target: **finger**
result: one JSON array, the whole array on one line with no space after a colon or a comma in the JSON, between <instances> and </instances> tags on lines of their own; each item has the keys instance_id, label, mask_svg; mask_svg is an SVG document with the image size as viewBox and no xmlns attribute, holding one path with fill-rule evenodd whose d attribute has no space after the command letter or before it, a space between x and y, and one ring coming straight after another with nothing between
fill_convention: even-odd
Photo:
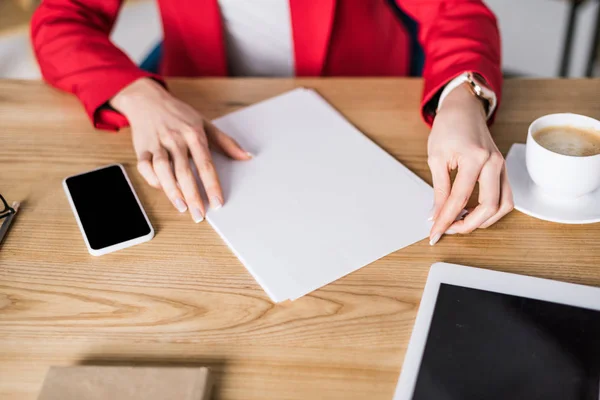
<instances>
[{"instance_id":1,"label":"finger","mask_svg":"<svg viewBox=\"0 0 600 400\"><path fill-rule=\"evenodd\" d=\"M479 227L484 230L498 221L513 210L514 206L513 194L509 182L505 167L502 172L501 183L501 195L500 206L498 212Z\"/></svg>"},{"instance_id":2,"label":"finger","mask_svg":"<svg viewBox=\"0 0 600 400\"><path fill-rule=\"evenodd\" d=\"M499 208L500 196L500 181L503 168L502 160L498 162L491 158L482 168L479 179L479 205L467 216L462 220L453 223L446 232L450 234L457 233L463 234L469 233L480 227L485 222L498 212Z\"/></svg>"},{"instance_id":3,"label":"finger","mask_svg":"<svg viewBox=\"0 0 600 400\"><path fill-rule=\"evenodd\" d=\"M168 148L173 164L176 179L182 192L191 215L194 222L198 223L204 220L205 211L196 180L190 167L188 151L186 144L182 142Z\"/></svg>"},{"instance_id":4,"label":"finger","mask_svg":"<svg viewBox=\"0 0 600 400\"><path fill-rule=\"evenodd\" d=\"M163 190L176 209L180 212L184 212L187 210L187 206L183 199L183 195L177 185L172 169L168 153L164 148L161 148L153 153L153 167L157 177Z\"/></svg>"},{"instance_id":5,"label":"finger","mask_svg":"<svg viewBox=\"0 0 600 400\"><path fill-rule=\"evenodd\" d=\"M434 157L430 157L428 162L432 175L434 194L434 203L432 211L429 218L430 221L434 221L438 216L450 193L451 187L450 176L446 162L442 158Z\"/></svg>"},{"instance_id":6,"label":"finger","mask_svg":"<svg viewBox=\"0 0 600 400\"><path fill-rule=\"evenodd\" d=\"M215 145L217 149L225 155L237 160L248 160L252 158L252 154L243 149L234 139L224 133L211 123L206 121L205 126L205 132L211 144Z\"/></svg>"},{"instance_id":7,"label":"finger","mask_svg":"<svg viewBox=\"0 0 600 400\"><path fill-rule=\"evenodd\" d=\"M188 143L190 152L198 173L200 179L208 197L211 208L218 209L223 205L223 196L220 182L213 163L211 154L204 133L200 131L195 131L186 133L186 139Z\"/></svg>"},{"instance_id":8,"label":"finger","mask_svg":"<svg viewBox=\"0 0 600 400\"><path fill-rule=\"evenodd\" d=\"M147 182L148 184L157 189L161 187L160 183L157 177L153 168L152 161L152 153L148 152L144 152L138 157L138 161L137 166L138 171Z\"/></svg>"},{"instance_id":9,"label":"finger","mask_svg":"<svg viewBox=\"0 0 600 400\"><path fill-rule=\"evenodd\" d=\"M481 168L480 164L470 161L459 165L459 170L450 194L438 216L432 228L430 236L430 244L433 245L440 239L442 234L447 230L464 208L470 197L478 178Z\"/></svg>"}]
</instances>

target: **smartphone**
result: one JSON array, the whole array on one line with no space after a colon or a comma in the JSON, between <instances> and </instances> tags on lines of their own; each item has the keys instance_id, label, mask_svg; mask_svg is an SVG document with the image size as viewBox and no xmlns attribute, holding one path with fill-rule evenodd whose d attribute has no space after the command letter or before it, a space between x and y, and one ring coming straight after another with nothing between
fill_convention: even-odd
<instances>
[{"instance_id":1,"label":"smartphone","mask_svg":"<svg viewBox=\"0 0 600 400\"><path fill-rule=\"evenodd\" d=\"M114 164L63 179L63 186L90 255L99 256L151 240L154 236L154 230L122 165Z\"/></svg>"}]
</instances>

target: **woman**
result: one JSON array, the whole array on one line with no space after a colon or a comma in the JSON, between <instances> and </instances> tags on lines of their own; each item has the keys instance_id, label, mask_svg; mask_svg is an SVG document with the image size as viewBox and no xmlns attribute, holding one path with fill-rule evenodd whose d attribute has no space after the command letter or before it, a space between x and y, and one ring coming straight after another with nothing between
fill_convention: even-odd
<instances>
[{"instance_id":1,"label":"woman","mask_svg":"<svg viewBox=\"0 0 600 400\"><path fill-rule=\"evenodd\" d=\"M501 89L500 42L495 18L481 0L316 0L309 2L302 0L195 0L159 0L164 29L163 57L159 76L141 70L108 39L122 0L44 0L32 20L32 40L43 75L49 83L78 96L96 127L115 130L130 124L140 173L150 185L162 189L179 212L189 211L195 222L203 221L205 210L187 160L190 155L197 167L212 208L220 208L224 200L208 146L216 147L234 159L247 160L252 157L224 133L215 128L201 113L171 95L162 82L163 76L224 76L228 75L267 76L402 76L408 75L411 63L411 38L398 13L404 12L418 23L419 39L425 54L422 112L425 121L432 126L428 149L435 192L430 243L435 244L444 233L466 233L490 226L512 209L512 196L502 158L485 123L491 118ZM479 205L462 221L454 222L465 206L477 181L480 186ZM458 168L457 177L452 185L449 172ZM473 93L473 85L480 90L479 96Z\"/></svg>"}]
</instances>

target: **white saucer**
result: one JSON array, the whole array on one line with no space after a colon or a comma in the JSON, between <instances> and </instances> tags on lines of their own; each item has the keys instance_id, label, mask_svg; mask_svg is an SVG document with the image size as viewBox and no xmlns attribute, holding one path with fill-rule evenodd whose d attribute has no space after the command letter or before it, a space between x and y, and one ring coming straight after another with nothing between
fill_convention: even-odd
<instances>
[{"instance_id":1,"label":"white saucer","mask_svg":"<svg viewBox=\"0 0 600 400\"><path fill-rule=\"evenodd\" d=\"M567 224L586 224L600 222L600 190L575 199L557 199L546 194L531 180L526 167L524 144L513 144L506 158L508 176L514 197L515 209L536 218L548 221Z\"/></svg>"}]
</instances>

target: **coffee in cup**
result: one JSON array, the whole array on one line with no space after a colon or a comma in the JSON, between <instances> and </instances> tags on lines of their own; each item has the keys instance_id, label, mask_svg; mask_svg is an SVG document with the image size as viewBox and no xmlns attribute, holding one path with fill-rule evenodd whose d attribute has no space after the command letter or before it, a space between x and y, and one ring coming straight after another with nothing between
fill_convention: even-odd
<instances>
[{"instance_id":1,"label":"coffee in cup","mask_svg":"<svg viewBox=\"0 0 600 400\"><path fill-rule=\"evenodd\" d=\"M533 133L533 137L538 144L547 149L556 153L569 156L584 157L596 155L600 154L600 132L595 130L573 126L563 125L565 126L549 126L541 129Z\"/></svg>"},{"instance_id":2,"label":"coffee in cup","mask_svg":"<svg viewBox=\"0 0 600 400\"><path fill-rule=\"evenodd\" d=\"M557 198L576 198L592 192L600 187L600 121L581 115L565 113L566 114L550 114L537 119L529 127L526 149L526 163L529 174L534 183L545 193Z\"/></svg>"}]
</instances>

